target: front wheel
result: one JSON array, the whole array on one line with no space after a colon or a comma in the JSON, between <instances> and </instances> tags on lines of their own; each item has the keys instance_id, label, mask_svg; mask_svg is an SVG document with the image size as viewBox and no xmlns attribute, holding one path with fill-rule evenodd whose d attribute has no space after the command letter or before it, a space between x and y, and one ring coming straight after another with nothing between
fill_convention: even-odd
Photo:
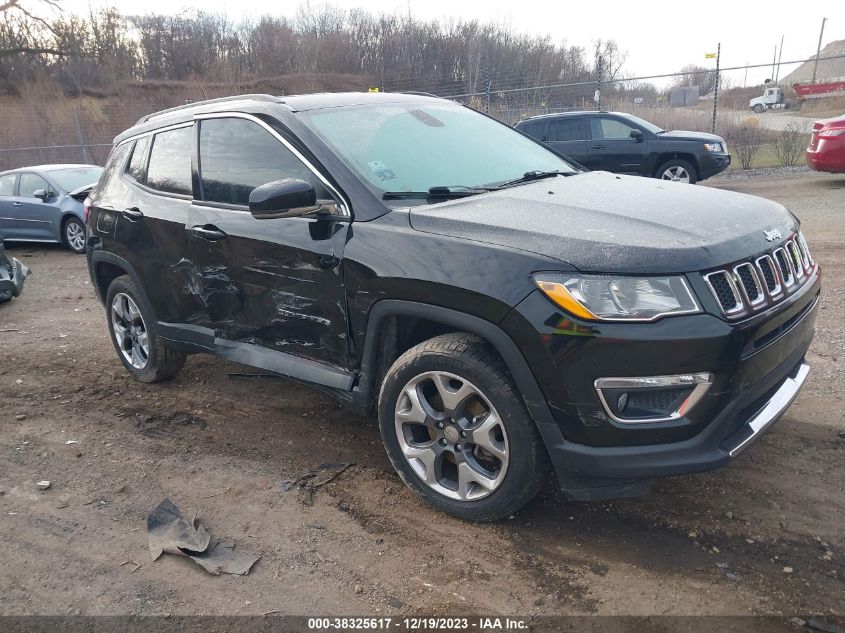
<instances>
[{"instance_id":1,"label":"front wheel","mask_svg":"<svg viewBox=\"0 0 845 633\"><path fill-rule=\"evenodd\" d=\"M62 233L64 242L74 253L81 254L85 252L85 227L79 219L74 216L70 216L64 221Z\"/></svg>"},{"instance_id":2,"label":"front wheel","mask_svg":"<svg viewBox=\"0 0 845 633\"><path fill-rule=\"evenodd\" d=\"M114 280L108 288L106 305L107 309L108 325L113 344L122 363L137 381L149 383L172 378L184 365L187 355L167 348L156 332L154 320L146 309L134 284L127 274Z\"/></svg>"},{"instance_id":3,"label":"front wheel","mask_svg":"<svg viewBox=\"0 0 845 633\"><path fill-rule=\"evenodd\" d=\"M765 111L765 107L759 104L756 104L752 109L755 113L759 114L764 112Z\"/></svg>"},{"instance_id":4,"label":"front wheel","mask_svg":"<svg viewBox=\"0 0 845 633\"><path fill-rule=\"evenodd\" d=\"M656 177L665 180L690 184L694 184L697 180L697 173L695 167L687 161L679 159L672 159L662 164L656 171Z\"/></svg>"},{"instance_id":5,"label":"front wheel","mask_svg":"<svg viewBox=\"0 0 845 633\"><path fill-rule=\"evenodd\" d=\"M448 334L431 339L405 352L392 366L384 379L379 399L379 420L382 437L392 463L407 486L433 506L459 518L477 521L497 520L516 512L535 496L542 487L548 467L548 460L541 438L504 364L483 339L467 334Z\"/></svg>"}]
</instances>

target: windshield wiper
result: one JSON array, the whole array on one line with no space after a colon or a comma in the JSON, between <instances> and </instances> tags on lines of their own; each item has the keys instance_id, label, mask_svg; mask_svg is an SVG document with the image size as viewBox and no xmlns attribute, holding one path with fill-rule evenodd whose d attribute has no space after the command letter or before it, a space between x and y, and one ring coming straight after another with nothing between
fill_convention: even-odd
<instances>
[{"instance_id":1,"label":"windshield wiper","mask_svg":"<svg viewBox=\"0 0 845 633\"><path fill-rule=\"evenodd\" d=\"M541 179L558 176L558 175L567 176L575 175L580 172L554 170L550 171L534 170L525 173L522 177L507 181L504 182L493 188L496 189L500 189Z\"/></svg>"},{"instance_id":2,"label":"windshield wiper","mask_svg":"<svg viewBox=\"0 0 845 633\"><path fill-rule=\"evenodd\" d=\"M460 185L453 185L449 186L434 186L429 188L427 192L401 191L390 191L386 192L382 195L382 199L386 200L397 199L429 199L433 198L446 199L461 198L491 191L492 189L488 187L472 187Z\"/></svg>"}]
</instances>

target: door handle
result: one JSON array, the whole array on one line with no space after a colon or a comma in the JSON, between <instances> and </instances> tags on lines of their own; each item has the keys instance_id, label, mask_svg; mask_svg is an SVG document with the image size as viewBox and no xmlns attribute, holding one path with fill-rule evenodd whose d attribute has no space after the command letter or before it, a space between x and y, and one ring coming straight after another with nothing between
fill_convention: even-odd
<instances>
[{"instance_id":1,"label":"door handle","mask_svg":"<svg viewBox=\"0 0 845 633\"><path fill-rule=\"evenodd\" d=\"M22 206L22 204L23 203L15 201L17 202L13 202L13 206L18 207Z\"/></svg>"},{"instance_id":2,"label":"door handle","mask_svg":"<svg viewBox=\"0 0 845 633\"><path fill-rule=\"evenodd\" d=\"M195 226L191 228L191 232L196 236L207 241L217 241L226 238L227 234L212 225L208 225L204 226Z\"/></svg>"},{"instance_id":3,"label":"door handle","mask_svg":"<svg viewBox=\"0 0 845 633\"><path fill-rule=\"evenodd\" d=\"M131 221L137 221L143 217L143 213L136 207L131 207L123 210L122 214Z\"/></svg>"},{"instance_id":4,"label":"door handle","mask_svg":"<svg viewBox=\"0 0 845 633\"><path fill-rule=\"evenodd\" d=\"M605 148L605 145L601 144L595 144L591 146L591 148L596 149L601 149Z\"/></svg>"}]
</instances>

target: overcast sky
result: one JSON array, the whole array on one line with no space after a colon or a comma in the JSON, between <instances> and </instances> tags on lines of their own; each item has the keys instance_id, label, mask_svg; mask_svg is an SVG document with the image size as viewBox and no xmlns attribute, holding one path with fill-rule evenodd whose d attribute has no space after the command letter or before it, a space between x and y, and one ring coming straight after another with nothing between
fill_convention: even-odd
<instances>
[{"instance_id":1,"label":"overcast sky","mask_svg":"<svg viewBox=\"0 0 845 633\"><path fill-rule=\"evenodd\" d=\"M713 61L705 61L704 53L715 52L718 41L722 44L722 67L771 62L775 47L784 35L783 60L802 59L815 54L822 17L828 17L822 44L845 38L845 0L810 0L788 3L783 0L713 0L709 1L660 0L604 0L600 2L511 0L427 0L418 2L379 0L334 0L326 3L345 8L361 7L375 13L409 12L421 19L464 18L510 24L517 31L534 34L549 34L554 41L586 46L599 38L613 38L629 53L624 72L631 77L672 72L687 64L712 65ZM274 0L194 0L57 0L64 10L87 14L89 6L115 6L124 13L135 14L141 12L174 13L191 9L224 14L235 20L245 15L253 17L264 14L293 16L299 3ZM770 76L770 69L748 71L748 83L754 83ZM730 74L733 85L742 85L744 72ZM795 67L781 68L781 78Z\"/></svg>"}]
</instances>

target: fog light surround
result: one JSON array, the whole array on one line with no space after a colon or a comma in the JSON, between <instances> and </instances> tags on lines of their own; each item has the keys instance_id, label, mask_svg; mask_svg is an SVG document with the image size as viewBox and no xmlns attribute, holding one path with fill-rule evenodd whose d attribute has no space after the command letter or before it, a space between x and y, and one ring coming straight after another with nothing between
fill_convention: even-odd
<instances>
[{"instance_id":1,"label":"fog light surround","mask_svg":"<svg viewBox=\"0 0 845 633\"><path fill-rule=\"evenodd\" d=\"M605 412L614 421L621 424L648 424L674 421L688 414L708 391L712 385L714 376L710 373L692 373L686 374L645 377L617 377L599 378L594 381L594 385Z\"/></svg>"}]
</instances>

